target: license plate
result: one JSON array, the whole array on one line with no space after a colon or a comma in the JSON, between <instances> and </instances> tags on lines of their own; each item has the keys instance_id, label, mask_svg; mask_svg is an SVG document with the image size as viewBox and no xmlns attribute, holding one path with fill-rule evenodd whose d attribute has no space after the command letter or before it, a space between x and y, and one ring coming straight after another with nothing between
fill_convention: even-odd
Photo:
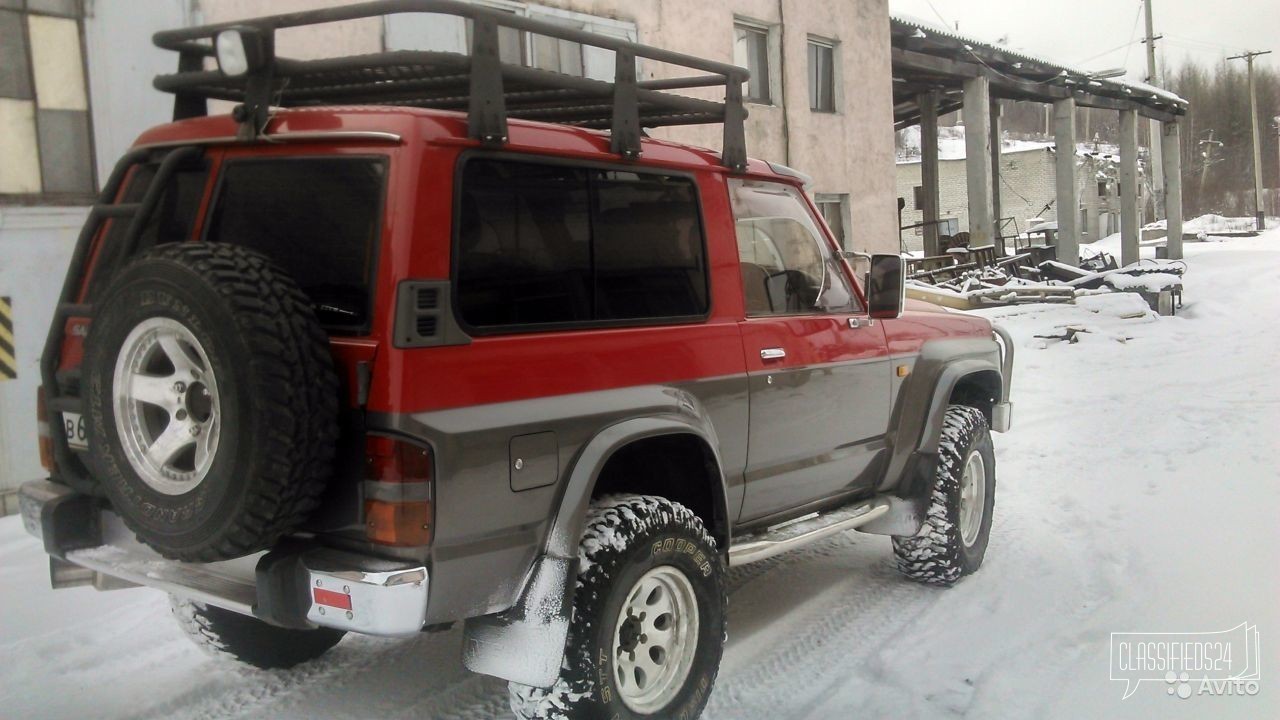
<instances>
[{"instance_id":1,"label":"license plate","mask_svg":"<svg viewBox=\"0 0 1280 720\"><path fill-rule=\"evenodd\" d=\"M79 449L84 450L88 448L86 427L82 415L78 413L64 412L62 416L64 431L69 446L73 449Z\"/></svg>"}]
</instances>

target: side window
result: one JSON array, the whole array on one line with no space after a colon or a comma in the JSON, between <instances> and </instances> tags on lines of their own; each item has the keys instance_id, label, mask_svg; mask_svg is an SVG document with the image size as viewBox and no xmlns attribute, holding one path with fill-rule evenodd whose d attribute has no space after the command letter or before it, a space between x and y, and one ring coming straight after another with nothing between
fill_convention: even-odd
<instances>
[{"instance_id":1,"label":"side window","mask_svg":"<svg viewBox=\"0 0 1280 720\"><path fill-rule=\"evenodd\" d=\"M475 159L465 163L460 201L457 291L462 320L475 328L589 321L593 317L588 180L586 171L560 166Z\"/></svg>"},{"instance_id":2,"label":"side window","mask_svg":"<svg viewBox=\"0 0 1280 720\"><path fill-rule=\"evenodd\" d=\"M799 192L793 188L779 184L735 179L730 181L730 194L734 212L747 315L760 316L849 311L856 309L856 300L825 237L820 233Z\"/></svg>"},{"instance_id":3,"label":"side window","mask_svg":"<svg viewBox=\"0 0 1280 720\"><path fill-rule=\"evenodd\" d=\"M459 194L457 265L458 308L463 322L476 329L535 329L540 326L573 325L627 321L689 319L704 316L708 308L707 273L702 229L694 184L684 177L474 157L465 163Z\"/></svg>"}]
</instances>

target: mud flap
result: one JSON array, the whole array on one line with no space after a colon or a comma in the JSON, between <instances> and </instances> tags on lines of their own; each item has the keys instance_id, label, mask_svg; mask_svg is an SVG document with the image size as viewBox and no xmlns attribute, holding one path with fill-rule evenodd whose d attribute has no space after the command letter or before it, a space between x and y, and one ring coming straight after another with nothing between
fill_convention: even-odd
<instances>
[{"instance_id":1,"label":"mud flap","mask_svg":"<svg viewBox=\"0 0 1280 720\"><path fill-rule=\"evenodd\" d=\"M571 616L574 585L571 581L576 573L576 560L543 556L537 561L517 603L502 613L466 620L464 634L463 663L471 671L534 687L551 687L559 677L567 640Z\"/></svg>"},{"instance_id":2,"label":"mud flap","mask_svg":"<svg viewBox=\"0 0 1280 720\"><path fill-rule=\"evenodd\" d=\"M871 534L912 537L920 531L924 523L935 481L934 477L937 463L937 456L917 453L910 459L908 474L900 494L887 496L889 503L889 511L857 528L861 532Z\"/></svg>"}]
</instances>

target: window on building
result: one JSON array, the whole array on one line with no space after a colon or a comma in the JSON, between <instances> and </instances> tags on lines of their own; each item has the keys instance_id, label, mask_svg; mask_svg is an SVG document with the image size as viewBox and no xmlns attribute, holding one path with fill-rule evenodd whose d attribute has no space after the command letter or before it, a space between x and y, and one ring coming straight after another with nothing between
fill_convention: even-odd
<instances>
[{"instance_id":1,"label":"window on building","mask_svg":"<svg viewBox=\"0 0 1280 720\"><path fill-rule=\"evenodd\" d=\"M89 104L81 40L81 0L0 0L0 196L10 195L78 198L92 193L95 187L91 148Z\"/></svg>"},{"instance_id":2,"label":"window on building","mask_svg":"<svg viewBox=\"0 0 1280 720\"><path fill-rule=\"evenodd\" d=\"M914 186L913 190L914 194L914 209L917 211L923 211L924 207L924 197L923 186Z\"/></svg>"},{"instance_id":3,"label":"window on building","mask_svg":"<svg viewBox=\"0 0 1280 720\"><path fill-rule=\"evenodd\" d=\"M793 188L779 184L733 179L730 183L730 194L734 215L746 312L750 316L762 316L847 311L854 308L856 301L830 245L819 231L799 192Z\"/></svg>"},{"instance_id":4,"label":"window on building","mask_svg":"<svg viewBox=\"0 0 1280 720\"><path fill-rule=\"evenodd\" d=\"M735 39L734 50L734 61L736 65L747 68L750 72L750 79L744 85L744 99L748 102L764 104L772 104L774 95L771 83L773 79L772 64L774 31L768 26L738 20L734 26Z\"/></svg>"},{"instance_id":5,"label":"window on building","mask_svg":"<svg viewBox=\"0 0 1280 720\"><path fill-rule=\"evenodd\" d=\"M819 112L835 112L836 104L836 47L834 42L811 38L808 43L808 76L810 109Z\"/></svg>"},{"instance_id":6,"label":"window on building","mask_svg":"<svg viewBox=\"0 0 1280 720\"><path fill-rule=\"evenodd\" d=\"M531 67L599 80L613 81L615 72L615 56L612 51L506 27L498 28L500 57L503 63ZM417 50L470 53L474 45L473 22L459 17L424 13L408 13L389 16L384 20L384 40L387 50ZM484 8L629 41L637 40L635 23L511 0L472 0Z\"/></svg>"},{"instance_id":7,"label":"window on building","mask_svg":"<svg viewBox=\"0 0 1280 720\"><path fill-rule=\"evenodd\" d=\"M678 319L704 316L708 308L707 265L695 185L686 177L479 158L466 161L463 172L458 233L457 307L464 322L474 328L517 329L604 322Z\"/></svg>"},{"instance_id":8,"label":"window on building","mask_svg":"<svg viewBox=\"0 0 1280 720\"><path fill-rule=\"evenodd\" d=\"M846 224L845 220L848 210L847 200L849 195L843 194L817 194L815 200L819 211L840 248L848 248L848 238L846 234Z\"/></svg>"}]
</instances>

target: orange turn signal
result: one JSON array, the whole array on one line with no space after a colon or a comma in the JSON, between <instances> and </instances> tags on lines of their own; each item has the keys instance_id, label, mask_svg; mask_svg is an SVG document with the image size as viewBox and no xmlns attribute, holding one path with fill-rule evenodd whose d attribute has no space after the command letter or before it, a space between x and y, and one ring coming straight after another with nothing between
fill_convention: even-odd
<instances>
[{"instance_id":1,"label":"orange turn signal","mask_svg":"<svg viewBox=\"0 0 1280 720\"><path fill-rule=\"evenodd\" d=\"M433 535L432 528L432 503L428 501L408 502L390 502L378 500L366 500L365 505L366 534L370 541L391 546L423 546L431 544Z\"/></svg>"},{"instance_id":2,"label":"orange turn signal","mask_svg":"<svg viewBox=\"0 0 1280 720\"><path fill-rule=\"evenodd\" d=\"M45 470L51 473L55 470L56 465L54 457L53 445L47 412L45 392L43 386L39 386L37 390L37 429L40 461Z\"/></svg>"}]
</instances>

